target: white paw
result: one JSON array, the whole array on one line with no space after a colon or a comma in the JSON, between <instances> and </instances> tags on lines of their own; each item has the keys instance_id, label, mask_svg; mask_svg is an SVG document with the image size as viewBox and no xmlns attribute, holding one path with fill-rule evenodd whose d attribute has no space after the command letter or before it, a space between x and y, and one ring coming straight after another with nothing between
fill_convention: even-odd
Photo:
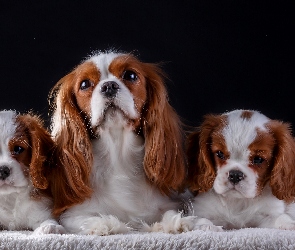
<instances>
[{"instance_id":1,"label":"white paw","mask_svg":"<svg viewBox=\"0 0 295 250\"><path fill-rule=\"evenodd\" d=\"M56 224L48 224L44 225L41 225L37 228L34 230L33 234L65 234L66 232L66 231L63 226Z\"/></svg>"},{"instance_id":2,"label":"white paw","mask_svg":"<svg viewBox=\"0 0 295 250\"><path fill-rule=\"evenodd\" d=\"M119 234L126 233L130 231L130 228L125 224L117 219L116 217L110 215L108 216L104 216L92 218L87 219L83 224L80 229L81 229L79 233L82 234L98 235L103 236L113 234Z\"/></svg>"},{"instance_id":3,"label":"white paw","mask_svg":"<svg viewBox=\"0 0 295 250\"><path fill-rule=\"evenodd\" d=\"M295 222L290 216L286 214L283 214L279 216L276 220L275 224L275 228L286 230L295 230Z\"/></svg>"},{"instance_id":4,"label":"white paw","mask_svg":"<svg viewBox=\"0 0 295 250\"><path fill-rule=\"evenodd\" d=\"M169 212L166 212L163 218L163 226L164 232L175 233L185 232L195 230L212 231L219 232L223 231L222 227L216 226L209 220L204 218L200 218L196 216L192 216L182 217L182 213L176 213L171 211L167 211Z\"/></svg>"},{"instance_id":5,"label":"white paw","mask_svg":"<svg viewBox=\"0 0 295 250\"><path fill-rule=\"evenodd\" d=\"M211 231L218 232L222 232L223 230L222 226L216 226L209 220L205 218L199 218L195 216L190 216L185 218L193 217L192 219L194 222L194 226L193 230Z\"/></svg>"},{"instance_id":6,"label":"white paw","mask_svg":"<svg viewBox=\"0 0 295 250\"><path fill-rule=\"evenodd\" d=\"M179 224L177 223L178 224L177 229L178 232L186 232L194 230L194 225L193 220L189 217L182 217L184 218L179 218Z\"/></svg>"},{"instance_id":7,"label":"white paw","mask_svg":"<svg viewBox=\"0 0 295 250\"><path fill-rule=\"evenodd\" d=\"M143 222L141 227L139 227L139 231L142 232L164 232L163 226L162 223L158 222L151 224L153 225L148 225L147 223Z\"/></svg>"},{"instance_id":8,"label":"white paw","mask_svg":"<svg viewBox=\"0 0 295 250\"><path fill-rule=\"evenodd\" d=\"M150 226L144 223L141 231L154 232L176 233L186 232L194 230L213 231L219 232L224 230L221 227L213 225L214 224L210 221L206 219L201 218L194 216L182 217L182 213L177 212L172 210L170 210L165 213L161 222L157 222Z\"/></svg>"},{"instance_id":9,"label":"white paw","mask_svg":"<svg viewBox=\"0 0 295 250\"><path fill-rule=\"evenodd\" d=\"M171 210L166 212L165 213L161 222L159 223L155 223L153 227L155 228L155 225L157 225L157 228L163 232L168 233L173 233L173 234L190 231L193 227L193 223L186 217L182 217L182 213Z\"/></svg>"},{"instance_id":10,"label":"white paw","mask_svg":"<svg viewBox=\"0 0 295 250\"><path fill-rule=\"evenodd\" d=\"M279 227L279 229L288 230L295 230L295 224L285 224L287 225L283 225Z\"/></svg>"}]
</instances>

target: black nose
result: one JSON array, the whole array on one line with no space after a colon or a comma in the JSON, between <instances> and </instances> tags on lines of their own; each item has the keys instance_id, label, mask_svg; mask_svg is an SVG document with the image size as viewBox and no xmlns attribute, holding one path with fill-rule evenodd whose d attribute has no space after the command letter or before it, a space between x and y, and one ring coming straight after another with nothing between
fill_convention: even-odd
<instances>
[{"instance_id":1,"label":"black nose","mask_svg":"<svg viewBox=\"0 0 295 250\"><path fill-rule=\"evenodd\" d=\"M235 185L236 184L240 182L240 181L244 179L244 175L243 172L242 172L238 170L231 170L230 172L229 170L228 180Z\"/></svg>"},{"instance_id":2,"label":"black nose","mask_svg":"<svg viewBox=\"0 0 295 250\"><path fill-rule=\"evenodd\" d=\"M10 174L10 169L6 166L0 166L0 178L1 180L5 180Z\"/></svg>"},{"instance_id":3,"label":"black nose","mask_svg":"<svg viewBox=\"0 0 295 250\"><path fill-rule=\"evenodd\" d=\"M117 93L119 89L119 85L116 82L112 81L108 81L103 84L101 88L101 92L105 97L110 98L114 97Z\"/></svg>"}]
</instances>

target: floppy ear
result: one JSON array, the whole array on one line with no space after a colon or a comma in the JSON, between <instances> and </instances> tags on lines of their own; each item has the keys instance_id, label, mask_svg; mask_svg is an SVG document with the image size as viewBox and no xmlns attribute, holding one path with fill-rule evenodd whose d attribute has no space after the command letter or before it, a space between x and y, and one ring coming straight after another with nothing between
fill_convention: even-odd
<instances>
[{"instance_id":1,"label":"floppy ear","mask_svg":"<svg viewBox=\"0 0 295 250\"><path fill-rule=\"evenodd\" d=\"M53 111L51 131L56 145L53 154L55 165L52 171L51 178L52 178L51 189L54 200L54 208L53 212L56 216L66 209L84 200L89 197L92 191L89 185L89 178L92 162L92 149L89 134L86 128L87 124L77 106L73 90L75 71L62 78L50 92L49 99L53 99L53 103L51 104L51 108Z\"/></svg>"},{"instance_id":2,"label":"floppy ear","mask_svg":"<svg viewBox=\"0 0 295 250\"><path fill-rule=\"evenodd\" d=\"M144 63L143 66L146 76L147 84L147 101L143 109L142 116L143 116L142 125L145 142L144 168L147 176L150 181L157 185L160 190L167 195L173 190L181 190L186 173L185 158L183 148L183 132L182 132L180 119L168 102L166 89L164 84L163 73L156 65L152 64Z\"/></svg>"},{"instance_id":3,"label":"floppy ear","mask_svg":"<svg viewBox=\"0 0 295 250\"><path fill-rule=\"evenodd\" d=\"M195 131L188 136L187 143L187 150L188 170L187 184L190 190L196 192L196 194L199 190L198 177L199 173L199 166L198 161L200 153L200 149L199 142L200 131Z\"/></svg>"},{"instance_id":4,"label":"floppy ear","mask_svg":"<svg viewBox=\"0 0 295 250\"><path fill-rule=\"evenodd\" d=\"M188 185L191 190L196 193L205 192L212 188L216 176L216 172L214 164L214 161L211 149L212 141L212 134L215 128L221 125L221 120L220 116L212 115L206 115L202 124L197 131L188 136L188 141L187 146L188 168Z\"/></svg>"},{"instance_id":5,"label":"floppy ear","mask_svg":"<svg viewBox=\"0 0 295 250\"><path fill-rule=\"evenodd\" d=\"M270 185L272 189L272 192L278 199L283 200L290 202L294 201L295 193L295 143L294 139L291 134L291 130L289 124L283 123L279 121L271 121L267 126L275 138L276 144L274 151L273 160L273 166L270 179Z\"/></svg>"},{"instance_id":6,"label":"floppy ear","mask_svg":"<svg viewBox=\"0 0 295 250\"><path fill-rule=\"evenodd\" d=\"M48 185L47 174L49 170L48 167L48 159L53 148L54 144L53 140L52 140L50 135L47 131L43 126L43 123L39 117L28 114L23 115L18 115L16 118L17 123L24 128L25 133L28 135L30 148L31 148L31 160L29 168L30 177L34 187L41 189L47 189Z\"/></svg>"}]
</instances>

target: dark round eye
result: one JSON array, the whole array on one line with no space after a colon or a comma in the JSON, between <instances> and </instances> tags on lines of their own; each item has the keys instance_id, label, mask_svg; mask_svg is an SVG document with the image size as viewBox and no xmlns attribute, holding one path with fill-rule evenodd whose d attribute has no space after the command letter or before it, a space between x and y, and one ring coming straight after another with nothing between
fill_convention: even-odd
<instances>
[{"instance_id":1,"label":"dark round eye","mask_svg":"<svg viewBox=\"0 0 295 250\"><path fill-rule=\"evenodd\" d=\"M123 74L122 79L128 81L133 82L137 81L138 77L136 73L132 71L128 70L126 70Z\"/></svg>"},{"instance_id":2,"label":"dark round eye","mask_svg":"<svg viewBox=\"0 0 295 250\"><path fill-rule=\"evenodd\" d=\"M257 156L253 158L253 164L260 164L265 161L264 160L264 159L258 156Z\"/></svg>"},{"instance_id":3,"label":"dark round eye","mask_svg":"<svg viewBox=\"0 0 295 250\"><path fill-rule=\"evenodd\" d=\"M89 80L83 80L80 85L80 90L86 90L92 86L92 82Z\"/></svg>"},{"instance_id":4,"label":"dark round eye","mask_svg":"<svg viewBox=\"0 0 295 250\"><path fill-rule=\"evenodd\" d=\"M217 157L223 160L225 159L225 156L223 152L221 151L217 151L216 153Z\"/></svg>"},{"instance_id":5,"label":"dark round eye","mask_svg":"<svg viewBox=\"0 0 295 250\"><path fill-rule=\"evenodd\" d=\"M25 149L20 146L15 146L13 149L13 150L12 154L17 155L22 153Z\"/></svg>"}]
</instances>

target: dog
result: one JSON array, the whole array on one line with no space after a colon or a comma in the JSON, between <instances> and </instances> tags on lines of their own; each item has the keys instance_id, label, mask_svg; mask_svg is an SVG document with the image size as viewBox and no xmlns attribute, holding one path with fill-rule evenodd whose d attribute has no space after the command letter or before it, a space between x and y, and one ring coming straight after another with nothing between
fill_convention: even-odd
<instances>
[{"instance_id":1,"label":"dog","mask_svg":"<svg viewBox=\"0 0 295 250\"><path fill-rule=\"evenodd\" d=\"M289 124L267 118L266 116L257 111L247 110L235 110L221 115L206 115L203 122L199 128L189 136L187 146L187 153L189 165L188 186L196 196L193 203L195 215L209 219L215 225L221 226L225 229L237 229L249 227L289 229L295 230L295 221L288 213L287 204L294 201L295 189L295 145Z\"/></svg>"},{"instance_id":2,"label":"dog","mask_svg":"<svg viewBox=\"0 0 295 250\"><path fill-rule=\"evenodd\" d=\"M65 233L65 229L54 219L51 213L52 201L49 195L48 188L47 172L49 172L48 158L54 145L50 135L43 127L41 119L31 114L18 114L14 111L4 111L0 111L0 125L1 129L0 136L0 197L1 201L0 206L0 225L2 229L11 230L34 230L34 234Z\"/></svg>"},{"instance_id":3,"label":"dog","mask_svg":"<svg viewBox=\"0 0 295 250\"><path fill-rule=\"evenodd\" d=\"M56 144L55 157L59 162L60 173L56 176L53 191L55 199L54 212L55 216L61 214L60 222L69 233L104 235L129 232L131 228L143 231L157 231L173 233L197 229L209 230L220 230L207 220L193 216L185 217L178 210L180 206L178 201L172 200L170 196L182 190L186 174L185 153L183 147L183 134L179 117L168 102L167 93L164 83L164 73L157 65L141 62L132 54L111 51L106 53L100 52L92 55L59 81L53 88L49 97L53 113L51 131Z\"/></svg>"}]
</instances>

